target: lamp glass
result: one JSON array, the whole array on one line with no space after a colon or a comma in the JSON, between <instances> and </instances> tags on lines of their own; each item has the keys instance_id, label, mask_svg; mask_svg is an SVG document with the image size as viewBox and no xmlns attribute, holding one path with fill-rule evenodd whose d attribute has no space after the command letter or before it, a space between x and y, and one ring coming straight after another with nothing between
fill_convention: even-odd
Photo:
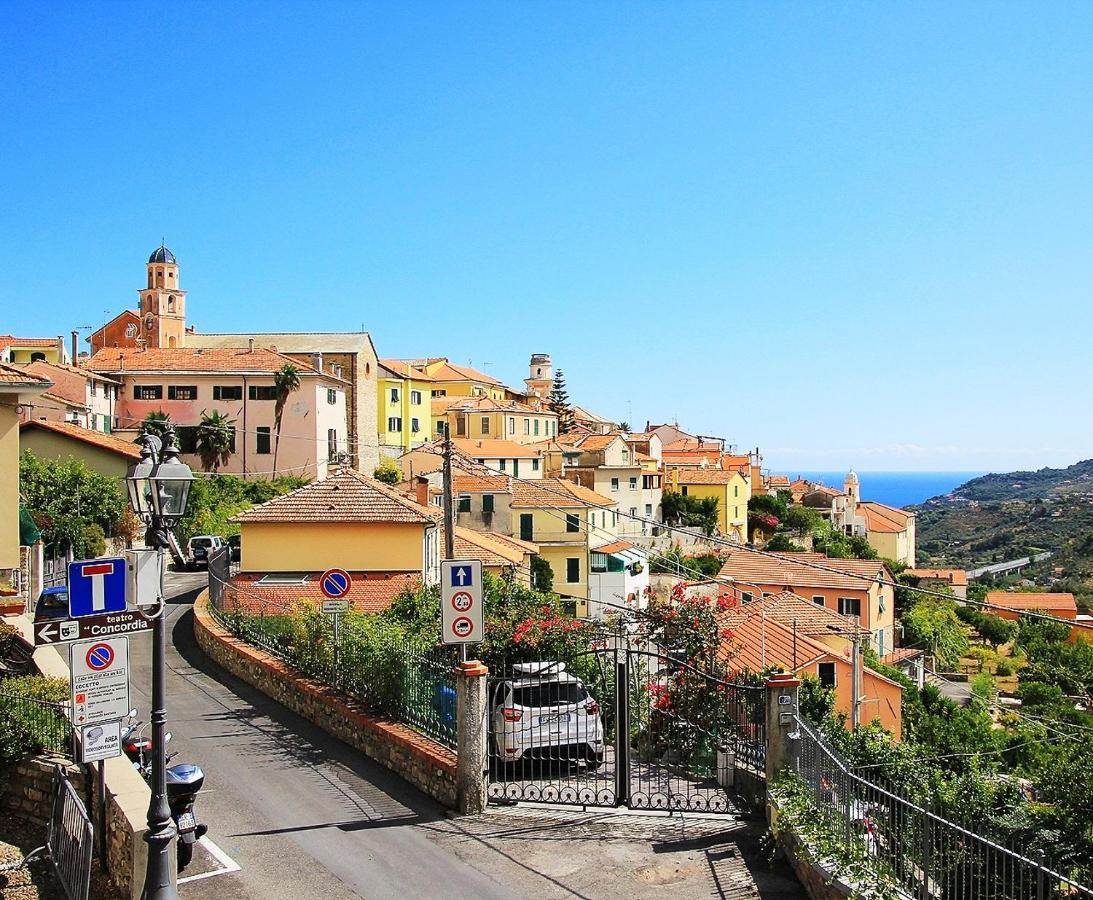
<instances>
[{"instance_id":1,"label":"lamp glass","mask_svg":"<svg viewBox=\"0 0 1093 900\"><path fill-rule=\"evenodd\" d=\"M169 458L157 466L149 481L153 488L150 498L154 514L163 521L168 528L172 528L178 524L186 513L190 489L194 477L188 466L173 459Z\"/></svg>"}]
</instances>

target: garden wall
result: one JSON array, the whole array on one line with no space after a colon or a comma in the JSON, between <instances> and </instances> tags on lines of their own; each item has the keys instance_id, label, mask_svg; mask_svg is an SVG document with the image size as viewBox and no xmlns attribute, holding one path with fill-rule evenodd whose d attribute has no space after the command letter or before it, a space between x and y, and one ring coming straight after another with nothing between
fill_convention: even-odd
<instances>
[{"instance_id":1,"label":"garden wall","mask_svg":"<svg viewBox=\"0 0 1093 900\"><path fill-rule=\"evenodd\" d=\"M214 619L208 608L208 594L205 590L194 605L194 632L198 645L216 663L284 706L393 771L446 807L457 809L456 766L455 753L403 724L371 715L351 698L320 683L297 674L287 664L233 636Z\"/></svg>"}]
</instances>

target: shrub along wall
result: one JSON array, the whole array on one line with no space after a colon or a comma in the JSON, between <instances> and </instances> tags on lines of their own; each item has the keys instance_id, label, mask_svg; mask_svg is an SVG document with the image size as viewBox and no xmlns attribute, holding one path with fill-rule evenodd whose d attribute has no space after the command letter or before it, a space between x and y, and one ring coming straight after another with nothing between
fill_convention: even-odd
<instances>
[{"instance_id":1,"label":"shrub along wall","mask_svg":"<svg viewBox=\"0 0 1093 900\"><path fill-rule=\"evenodd\" d=\"M456 756L453 752L405 725L370 715L349 697L293 671L287 664L233 636L213 619L208 609L208 594L204 591L194 605L194 632L198 645L213 661L265 694L396 773L443 805L453 809L457 808L456 775Z\"/></svg>"}]
</instances>

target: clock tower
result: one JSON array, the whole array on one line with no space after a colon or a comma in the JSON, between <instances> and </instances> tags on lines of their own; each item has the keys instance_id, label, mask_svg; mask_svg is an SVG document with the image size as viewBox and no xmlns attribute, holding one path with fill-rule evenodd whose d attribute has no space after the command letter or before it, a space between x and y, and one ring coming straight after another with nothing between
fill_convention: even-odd
<instances>
[{"instance_id":1,"label":"clock tower","mask_svg":"<svg viewBox=\"0 0 1093 900\"><path fill-rule=\"evenodd\" d=\"M147 286L140 291L140 303L139 308L140 324L139 331L148 348L173 348L182 346L185 332L185 306L186 292L179 288L179 266L172 252L161 244L149 257L147 265Z\"/></svg>"}]
</instances>

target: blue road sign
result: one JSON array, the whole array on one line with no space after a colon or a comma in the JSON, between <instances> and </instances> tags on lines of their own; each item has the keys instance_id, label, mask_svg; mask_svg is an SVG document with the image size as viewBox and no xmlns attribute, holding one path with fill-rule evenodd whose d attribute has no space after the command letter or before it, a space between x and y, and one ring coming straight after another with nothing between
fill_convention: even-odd
<instances>
[{"instance_id":1,"label":"blue road sign","mask_svg":"<svg viewBox=\"0 0 1093 900\"><path fill-rule=\"evenodd\" d=\"M72 617L78 617L126 611L126 563L122 557L71 562L68 567L69 612Z\"/></svg>"},{"instance_id":2,"label":"blue road sign","mask_svg":"<svg viewBox=\"0 0 1093 900\"><path fill-rule=\"evenodd\" d=\"M115 658L115 654L113 648L108 644L104 643L100 643L93 646L86 654L86 661L89 668L95 671L103 671L109 667Z\"/></svg>"},{"instance_id":3,"label":"blue road sign","mask_svg":"<svg viewBox=\"0 0 1093 900\"><path fill-rule=\"evenodd\" d=\"M349 592L352 582L350 575L343 569L330 569L323 573L320 579L320 589L327 598L338 599L344 596Z\"/></svg>"},{"instance_id":4,"label":"blue road sign","mask_svg":"<svg viewBox=\"0 0 1093 900\"><path fill-rule=\"evenodd\" d=\"M454 587L465 587L473 585L472 567L468 565L460 565L451 567L451 585Z\"/></svg>"}]
</instances>

